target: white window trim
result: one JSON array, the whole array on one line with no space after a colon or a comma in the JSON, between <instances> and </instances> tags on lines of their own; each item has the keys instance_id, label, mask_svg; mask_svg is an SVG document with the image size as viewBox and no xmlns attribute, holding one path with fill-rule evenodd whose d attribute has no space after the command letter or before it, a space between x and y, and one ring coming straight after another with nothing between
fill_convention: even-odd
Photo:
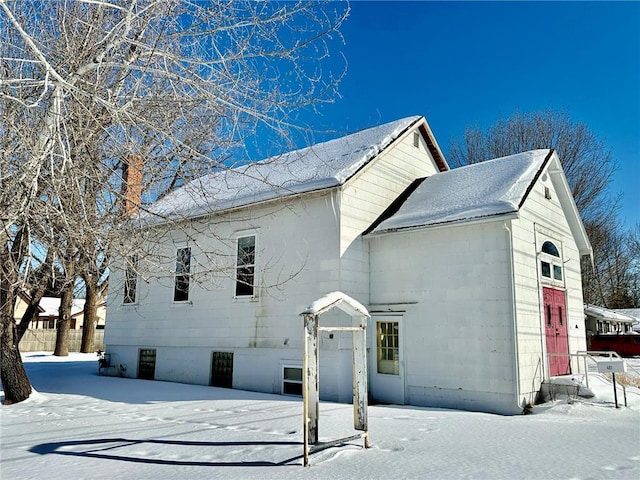
<instances>
[{"instance_id":1,"label":"white window trim","mask_svg":"<svg viewBox=\"0 0 640 480\"><path fill-rule=\"evenodd\" d=\"M126 302L127 283L128 281L127 275L131 268L128 263L126 263L124 273L124 287L122 291L122 305L127 307L130 306L135 306L139 304L140 292L139 293L140 281L140 276L136 269L135 274L135 293L133 302ZM138 260L135 264L139 264Z\"/></svg>"},{"instance_id":2,"label":"white window trim","mask_svg":"<svg viewBox=\"0 0 640 480\"><path fill-rule=\"evenodd\" d=\"M297 395L284 392L284 386L285 380L289 383L298 384L302 385L303 381L299 381L286 380L284 376L285 368L298 369L302 371L304 365L293 363L280 363L280 378L281 394L287 396L300 397Z\"/></svg>"},{"instance_id":3,"label":"white window trim","mask_svg":"<svg viewBox=\"0 0 640 480\"><path fill-rule=\"evenodd\" d=\"M233 286L232 284L233 299L240 302L247 301L254 301L259 298L259 262L258 258L260 241L259 234L257 229L252 229L250 230L244 230L236 232L233 237L233 256L234 260L233 265ZM240 238L250 237L253 236L255 245L254 260L253 266L254 270L254 274L253 293L250 295L236 295L238 264L237 265L238 256L237 252L238 248L238 242Z\"/></svg>"},{"instance_id":4,"label":"white window trim","mask_svg":"<svg viewBox=\"0 0 640 480\"><path fill-rule=\"evenodd\" d=\"M180 246L174 246L174 268L172 288L171 296L172 300L172 303L177 305L192 304L192 280L194 272L193 253L193 248L189 245L184 245ZM190 251L189 271L187 275L189 279L189 287L186 300L175 300L175 296L176 282L178 275L176 269L177 255L178 251L189 247Z\"/></svg>"},{"instance_id":5,"label":"white window trim","mask_svg":"<svg viewBox=\"0 0 640 480\"><path fill-rule=\"evenodd\" d=\"M544 237L540 243L538 259L538 266L540 273L540 280L543 284L547 285L563 287L565 286L566 273L565 263L564 265L563 245L561 241L548 237ZM542 247L546 242L550 242L558 249L559 257L558 257L542 252ZM547 262L550 266L550 277L547 277L542 274L542 262ZM555 278L554 271L555 266L560 267L562 272L562 279L559 280Z\"/></svg>"}]
</instances>

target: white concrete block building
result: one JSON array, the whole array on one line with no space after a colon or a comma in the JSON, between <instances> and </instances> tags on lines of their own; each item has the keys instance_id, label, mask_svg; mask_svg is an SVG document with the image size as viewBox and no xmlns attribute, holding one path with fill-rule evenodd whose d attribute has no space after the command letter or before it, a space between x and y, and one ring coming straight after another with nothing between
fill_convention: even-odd
<instances>
[{"instance_id":1,"label":"white concrete block building","mask_svg":"<svg viewBox=\"0 0 640 480\"><path fill-rule=\"evenodd\" d=\"M151 206L151 213L141 217L157 241L154 257L139 261L162 266L144 280L115 264L110 284L123 286L110 294L105 342L114 362L128 366L125 375L294 395L300 392L302 360L302 320L298 315L310 302L328 292L341 291L364 304L372 315L368 329L369 389L373 401L516 414L533 401L543 379L572 371L568 353L586 349L579 258L592 252L556 153L548 150L533 151L454 170L448 166L424 118L410 117L227 172L208 175L176 190ZM351 402L352 392L350 335L323 333L320 338L320 394L323 399ZM330 313L323 322L340 321L339 313Z\"/></svg>"}]
</instances>

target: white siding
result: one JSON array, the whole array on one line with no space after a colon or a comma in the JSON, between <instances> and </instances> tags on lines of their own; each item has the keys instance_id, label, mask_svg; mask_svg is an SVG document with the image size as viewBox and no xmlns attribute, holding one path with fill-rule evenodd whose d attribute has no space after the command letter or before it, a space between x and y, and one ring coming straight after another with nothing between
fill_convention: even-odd
<instances>
[{"instance_id":1,"label":"white siding","mask_svg":"<svg viewBox=\"0 0 640 480\"><path fill-rule=\"evenodd\" d=\"M405 348L406 401L411 404L508 413L516 413L512 302L511 297L508 235L502 223L492 223L420 230L412 232L388 234L370 239L371 273L371 309L393 310L398 303L406 304L403 319Z\"/></svg>"},{"instance_id":2,"label":"white siding","mask_svg":"<svg viewBox=\"0 0 640 480\"><path fill-rule=\"evenodd\" d=\"M191 224L186 233L173 231L165 234L159 250L150 258L163 259L158 265L150 265L149 270L159 274L138 285L139 302L136 306L122 305L122 277L115 268L112 281L116 289L109 297L110 320L105 341L116 362L128 364L127 375L136 376L138 348L157 348L156 378L209 384L212 351L229 351L234 353L234 388L280 393L282 365L300 363L302 359L302 321L297 315L312 301L331 291L341 290L365 304L369 301L368 251L359 236L415 178L436 173L435 164L423 140L419 148L413 147L413 131L408 133L361 171L342 188L242 209L230 214ZM351 334L323 334L320 339L321 398L351 401ZM257 299L234 299L233 263L235 259L233 236L244 229L257 233L257 266L263 286ZM176 247L191 246L193 279L189 303L176 304L172 301ZM321 323L327 325L351 321L344 314L333 312L321 317Z\"/></svg>"},{"instance_id":3,"label":"white siding","mask_svg":"<svg viewBox=\"0 0 640 480\"><path fill-rule=\"evenodd\" d=\"M564 264L564 283L552 287L566 290L566 310L569 339L569 352L574 353L580 350L586 350L586 342L579 253L550 175L546 173L534 186L521 210L519 219L513 221L514 256L516 285L520 379L520 391L530 401L535 400L535 393L539 388L541 381L548 376L548 363L545 357L546 347L542 302L542 285L539 279L539 269L537 252L541 251L542 244L547 240L551 240L561 251ZM549 188L551 199L545 198L545 187ZM574 359L571 364L574 372L578 368Z\"/></svg>"},{"instance_id":4,"label":"white siding","mask_svg":"<svg viewBox=\"0 0 640 480\"><path fill-rule=\"evenodd\" d=\"M433 175L439 171L421 135L419 147L414 146L413 133L415 129L406 133L393 148L384 152L354 177L344 186L341 199L340 250L341 257L340 282L340 289L365 304L369 298L369 271L368 247L361 235L415 179Z\"/></svg>"},{"instance_id":5,"label":"white siding","mask_svg":"<svg viewBox=\"0 0 640 480\"><path fill-rule=\"evenodd\" d=\"M148 283L140 281L138 285L138 305L123 305L122 275L114 268L109 304L109 321L105 340L114 362L127 364L127 375L136 376L138 348L157 348L156 379L209 384L212 351L234 351L234 388L280 393L281 362L293 363L302 361L302 320L298 314L317 298L338 288L339 258L338 212L334 190L280 203L273 203L235 212L207 223L198 222L190 225L187 232L174 231L164 235L158 252L152 257L162 259L161 265L150 265ZM256 232L257 238L257 270L261 288L256 299L234 299L235 235L244 231ZM327 365L326 372L339 370L349 373L322 377L324 398L349 401L351 388L350 351L337 352L339 337L322 343L321 363ZM190 289L190 302L173 303L173 289L176 248L191 246L193 279ZM333 316L327 315L323 322L330 322Z\"/></svg>"}]
</instances>

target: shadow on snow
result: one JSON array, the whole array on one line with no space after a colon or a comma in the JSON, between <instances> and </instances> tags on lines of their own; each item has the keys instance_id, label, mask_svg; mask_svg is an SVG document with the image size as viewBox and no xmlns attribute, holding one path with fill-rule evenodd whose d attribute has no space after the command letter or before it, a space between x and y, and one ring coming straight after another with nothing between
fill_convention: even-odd
<instances>
[{"instance_id":1,"label":"shadow on snow","mask_svg":"<svg viewBox=\"0 0 640 480\"><path fill-rule=\"evenodd\" d=\"M47 455L51 454L67 456L81 457L149 464L185 466L249 467L272 467L301 465L290 463L303 458L302 454L278 462L268 461L231 461L225 462L182 460L167 460L159 458L148 458L109 453L106 452L116 449L145 444L205 447L269 446L298 446L302 449L302 442L280 441L218 442L185 441L148 439L144 440L120 438L96 439L45 443L29 448L30 452L42 455ZM86 446L87 448L81 451L72 451L64 450L64 448Z\"/></svg>"}]
</instances>

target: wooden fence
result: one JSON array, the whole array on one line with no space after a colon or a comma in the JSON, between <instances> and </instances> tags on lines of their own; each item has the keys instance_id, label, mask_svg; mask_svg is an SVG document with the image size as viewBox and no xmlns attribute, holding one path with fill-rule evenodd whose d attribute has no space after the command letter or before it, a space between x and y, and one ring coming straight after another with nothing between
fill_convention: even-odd
<instances>
[{"instance_id":1,"label":"wooden fence","mask_svg":"<svg viewBox=\"0 0 640 480\"><path fill-rule=\"evenodd\" d=\"M25 333L19 344L19 348L21 352L33 352L37 351L52 352L55 350L56 335L56 330L36 330L28 329ZM82 330L69 330L69 352L79 352L80 350L82 335ZM96 330L95 335L94 350L104 350L104 330Z\"/></svg>"}]
</instances>

